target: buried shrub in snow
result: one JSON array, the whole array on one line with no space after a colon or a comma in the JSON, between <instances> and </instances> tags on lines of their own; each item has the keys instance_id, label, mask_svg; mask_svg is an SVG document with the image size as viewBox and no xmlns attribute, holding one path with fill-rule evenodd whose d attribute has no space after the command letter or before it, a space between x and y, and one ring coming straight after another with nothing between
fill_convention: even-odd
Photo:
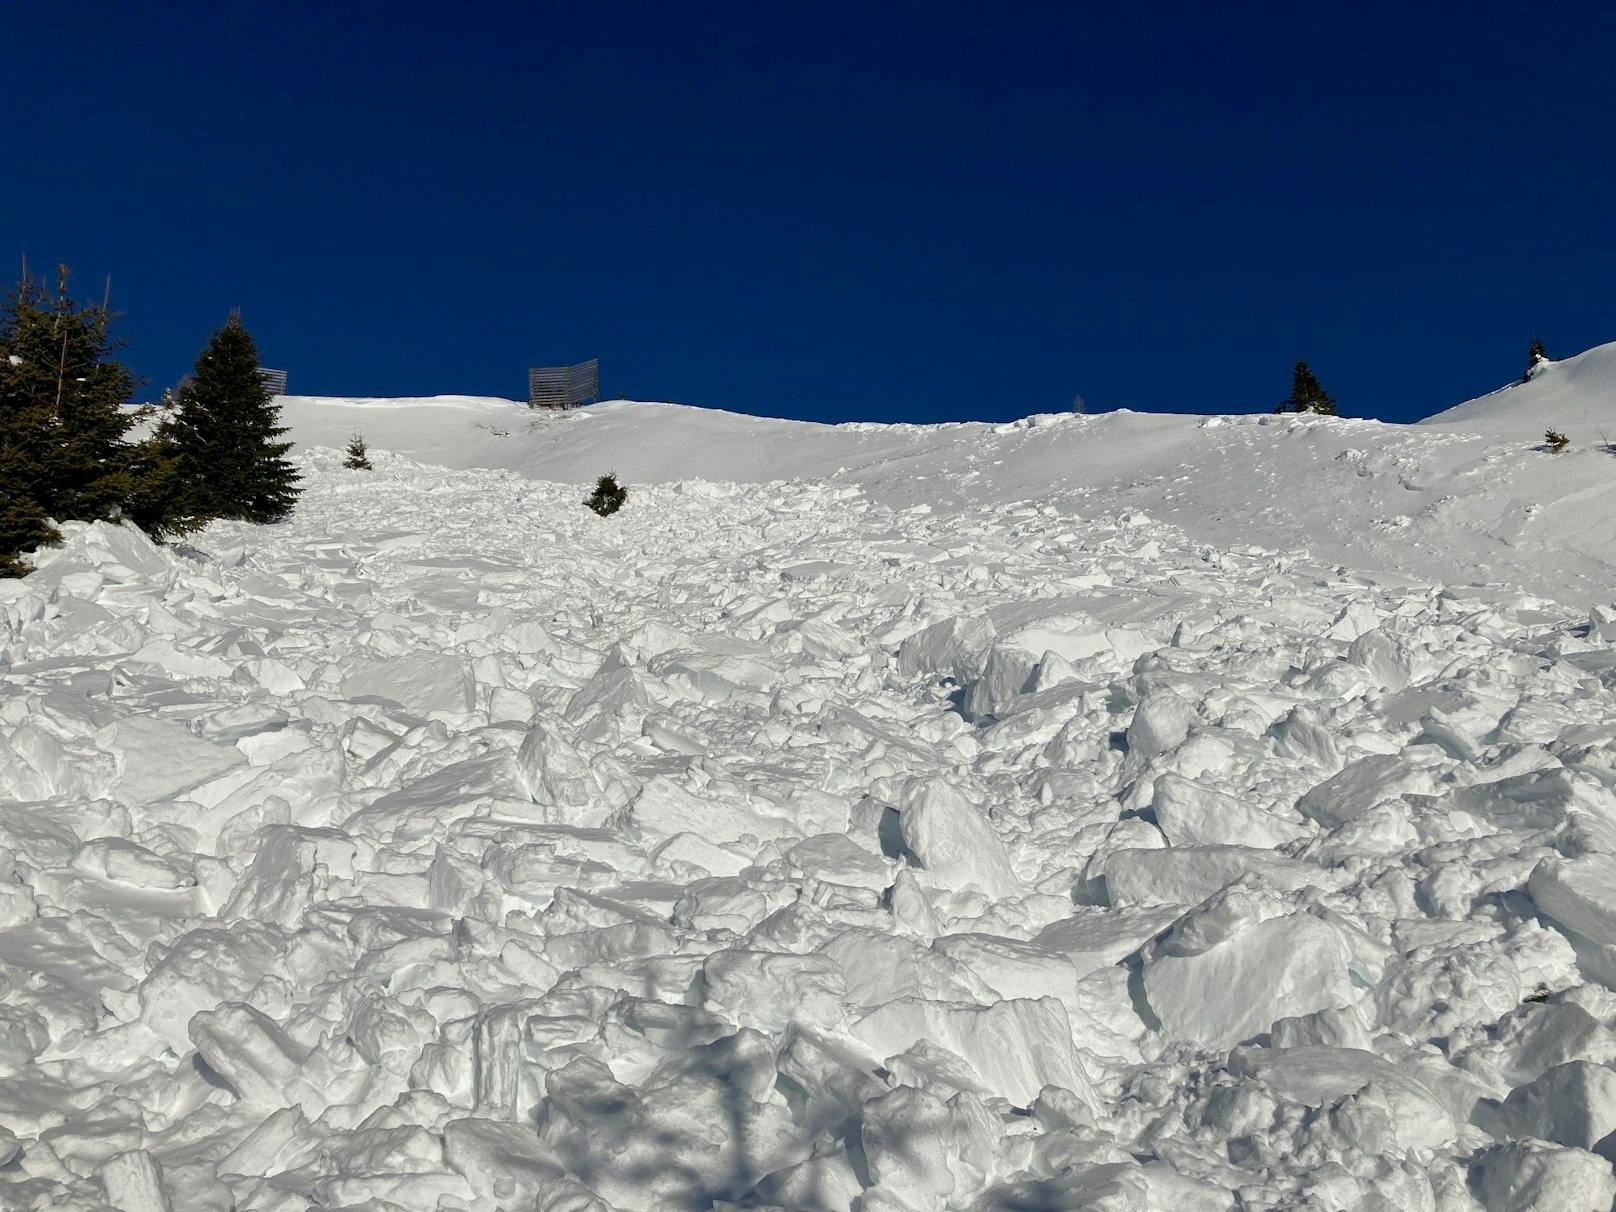
<instances>
[{"instance_id":1,"label":"buried shrub in snow","mask_svg":"<svg viewBox=\"0 0 1616 1212\"><path fill-rule=\"evenodd\" d=\"M591 495L583 502L598 515L605 517L614 513L627 501L627 489L618 483L613 473L608 473L600 477Z\"/></svg>"},{"instance_id":2,"label":"buried shrub in snow","mask_svg":"<svg viewBox=\"0 0 1616 1212\"><path fill-rule=\"evenodd\" d=\"M1551 453L1561 453L1569 446L1569 440L1566 435L1554 429L1550 428L1545 431L1544 440L1544 448Z\"/></svg>"},{"instance_id":3,"label":"buried shrub in snow","mask_svg":"<svg viewBox=\"0 0 1616 1212\"><path fill-rule=\"evenodd\" d=\"M1548 360L1547 349L1542 339L1534 339L1529 349L1529 364L1527 370L1523 373L1522 382L1529 382L1537 372Z\"/></svg>"},{"instance_id":4,"label":"buried shrub in snow","mask_svg":"<svg viewBox=\"0 0 1616 1212\"><path fill-rule=\"evenodd\" d=\"M346 449L344 464L347 468L357 470L369 470L374 469L368 458L366 445L361 434L355 433L350 439Z\"/></svg>"}]
</instances>

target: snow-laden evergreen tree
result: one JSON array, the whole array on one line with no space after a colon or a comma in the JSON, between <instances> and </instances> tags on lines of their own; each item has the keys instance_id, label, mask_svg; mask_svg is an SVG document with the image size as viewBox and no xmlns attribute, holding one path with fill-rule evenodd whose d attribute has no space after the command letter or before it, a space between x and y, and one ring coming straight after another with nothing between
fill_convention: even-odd
<instances>
[{"instance_id":1,"label":"snow-laden evergreen tree","mask_svg":"<svg viewBox=\"0 0 1616 1212\"><path fill-rule=\"evenodd\" d=\"M183 387L163 435L167 456L172 459L171 492L162 512L162 529L174 531L192 530L218 517L263 523L277 521L290 513L299 494L299 476L284 456L293 443L280 440L286 430L279 423L279 410L259 374L257 347L238 314L232 314L223 328L216 332L195 364L192 381Z\"/></svg>"},{"instance_id":2,"label":"snow-laden evergreen tree","mask_svg":"<svg viewBox=\"0 0 1616 1212\"><path fill-rule=\"evenodd\" d=\"M1298 360L1293 369L1293 383L1290 397L1277 407L1276 413L1314 413L1327 416L1337 416L1336 403L1323 388L1305 361Z\"/></svg>"},{"instance_id":3,"label":"snow-laden evergreen tree","mask_svg":"<svg viewBox=\"0 0 1616 1212\"><path fill-rule=\"evenodd\" d=\"M1542 364L1548 362L1548 355L1546 346L1540 338L1534 338L1529 349L1529 365L1522 377L1522 382L1529 382Z\"/></svg>"},{"instance_id":4,"label":"snow-laden evergreen tree","mask_svg":"<svg viewBox=\"0 0 1616 1212\"><path fill-rule=\"evenodd\" d=\"M355 433L351 438L347 446L344 464L347 468L357 470L373 470L372 465L368 459L367 448L361 434Z\"/></svg>"},{"instance_id":5,"label":"snow-laden evergreen tree","mask_svg":"<svg viewBox=\"0 0 1616 1212\"><path fill-rule=\"evenodd\" d=\"M594 490L584 503L600 516L606 517L616 512L626 501L628 494L627 489L619 484L614 473L607 473L599 478Z\"/></svg>"},{"instance_id":6,"label":"snow-laden evergreen tree","mask_svg":"<svg viewBox=\"0 0 1616 1212\"><path fill-rule=\"evenodd\" d=\"M131 486L128 444L123 441L135 417L128 407L136 382L127 368L113 357L119 347L110 335L111 314L106 302L80 306L68 294L68 267L61 266L55 296L27 275L0 305L0 570L15 576L27 570L17 554L58 537L52 521L112 519L120 515Z\"/></svg>"},{"instance_id":7,"label":"snow-laden evergreen tree","mask_svg":"<svg viewBox=\"0 0 1616 1212\"><path fill-rule=\"evenodd\" d=\"M12 467L0 451L0 577L26 576L32 569L21 554L58 540L60 535L36 500L11 477Z\"/></svg>"}]
</instances>

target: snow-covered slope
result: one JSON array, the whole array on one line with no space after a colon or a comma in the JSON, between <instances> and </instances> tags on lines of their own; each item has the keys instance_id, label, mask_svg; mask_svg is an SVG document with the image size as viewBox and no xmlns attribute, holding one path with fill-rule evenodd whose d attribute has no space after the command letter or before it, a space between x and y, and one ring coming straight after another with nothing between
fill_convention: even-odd
<instances>
[{"instance_id":1,"label":"snow-covered slope","mask_svg":"<svg viewBox=\"0 0 1616 1212\"><path fill-rule=\"evenodd\" d=\"M0 588L0 1206L45 1209L703 1210L717 1206L817 1210L1350 1208L1604 1212L1616 1192L1604 1142L1615 1127L1616 983L1616 624L1517 596L1503 602L1346 574L1250 543L1220 549L1104 503L895 509L850 484L638 486L608 522L581 508L576 487L377 454L375 473L349 472L325 450L302 459L308 490L292 520L272 528L221 524L170 550L104 524L77 528L31 577Z\"/></svg>"},{"instance_id":2,"label":"snow-covered slope","mask_svg":"<svg viewBox=\"0 0 1616 1212\"><path fill-rule=\"evenodd\" d=\"M1207 417L1166 414L1043 415L1004 425L814 425L669 404L609 402L561 416L536 416L516 403L454 397L399 401L289 397L283 412L296 440L310 446L339 446L358 429L372 446L452 468L505 468L537 480L584 483L611 469L631 485L697 479L731 482L814 480L855 485L882 504L957 509L1038 500L1074 517L1102 510L1145 512L1217 547L1253 542L1379 575L1536 593L1582 607L1609 599L1616 576L1616 461L1596 447L1599 431L1590 420L1616 396L1616 345L1550 366L1533 383L1474 401L1421 426L1261 415ZM1536 448L1550 424L1565 427L1576 445L1560 456Z\"/></svg>"},{"instance_id":3,"label":"snow-covered slope","mask_svg":"<svg viewBox=\"0 0 1616 1212\"><path fill-rule=\"evenodd\" d=\"M1592 361L1555 391L1536 383L1424 427L1273 417L1049 416L1003 426L810 426L665 405L617 403L547 418L499 400L287 401L307 490L291 520L264 528L223 522L166 549L123 527L74 525L27 579L0 582L0 1207L58 1211L659 1212L736 1208L842 1212L1609 1211L1616 1179L1616 609L1610 606L1609 455L1535 452L1531 438L1601 390ZM610 468L631 484L627 507L606 521L581 506L582 485ZM375 472L346 471L337 449L356 428L370 441Z\"/></svg>"},{"instance_id":4,"label":"snow-covered slope","mask_svg":"<svg viewBox=\"0 0 1616 1212\"><path fill-rule=\"evenodd\" d=\"M1421 423L1426 426L1459 429L1500 438L1540 441L1546 428L1554 428L1588 445L1616 440L1616 343L1602 345L1570 358L1540 363L1529 381L1513 383L1491 393L1439 413Z\"/></svg>"}]
</instances>

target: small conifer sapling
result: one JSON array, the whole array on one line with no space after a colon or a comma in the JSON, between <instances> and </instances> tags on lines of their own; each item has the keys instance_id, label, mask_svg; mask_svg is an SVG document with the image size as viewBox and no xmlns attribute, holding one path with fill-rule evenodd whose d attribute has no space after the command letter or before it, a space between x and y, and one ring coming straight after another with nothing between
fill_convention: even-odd
<instances>
[{"instance_id":1,"label":"small conifer sapling","mask_svg":"<svg viewBox=\"0 0 1616 1212\"><path fill-rule=\"evenodd\" d=\"M608 473L600 477L592 494L584 503L601 517L606 517L616 512L626 501L628 494L627 489L619 484L613 473Z\"/></svg>"},{"instance_id":2,"label":"small conifer sapling","mask_svg":"<svg viewBox=\"0 0 1616 1212\"><path fill-rule=\"evenodd\" d=\"M1565 434L1551 428L1545 431L1544 447L1548 452L1557 454L1563 452L1569 446L1569 440Z\"/></svg>"},{"instance_id":3,"label":"small conifer sapling","mask_svg":"<svg viewBox=\"0 0 1616 1212\"><path fill-rule=\"evenodd\" d=\"M1542 364L1548 361L1547 348L1541 339L1534 338L1529 349L1529 365L1522 377L1522 382L1529 382Z\"/></svg>"},{"instance_id":4,"label":"small conifer sapling","mask_svg":"<svg viewBox=\"0 0 1616 1212\"><path fill-rule=\"evenodd\" d=\"M357 470L373 470L372 465L367 456L367 448L361 434L355 433L350 439L346 451L344 464L347 468Z\"/></svg>"}]
</instances>

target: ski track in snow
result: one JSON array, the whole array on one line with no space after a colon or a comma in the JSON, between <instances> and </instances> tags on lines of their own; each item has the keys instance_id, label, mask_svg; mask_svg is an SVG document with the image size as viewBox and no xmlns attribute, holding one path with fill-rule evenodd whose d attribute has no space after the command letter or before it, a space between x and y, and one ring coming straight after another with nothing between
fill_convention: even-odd
<instances>
[{"instance_id":1,"label":"ski track in snow","mask_svg":"<svg viewBox=\"0 0 1616 1212\"><path fill-rule=\"evenodd\" d=\"M426 466L373 449L377 472L348 473L329 449L301 457L309 489L287 524L220 525L168 550L108 525L78 526L38 573L0 591L0 1206L47 1209L817 1209L1392 1210L1594 1212L1612 1204L1616 1022L1616 612L1390 582L1254 547L1215 547L1101 501L902 511L845 484L638 484L621 515L597 520L572 486Z\"/></svg>"}]
</instances>

